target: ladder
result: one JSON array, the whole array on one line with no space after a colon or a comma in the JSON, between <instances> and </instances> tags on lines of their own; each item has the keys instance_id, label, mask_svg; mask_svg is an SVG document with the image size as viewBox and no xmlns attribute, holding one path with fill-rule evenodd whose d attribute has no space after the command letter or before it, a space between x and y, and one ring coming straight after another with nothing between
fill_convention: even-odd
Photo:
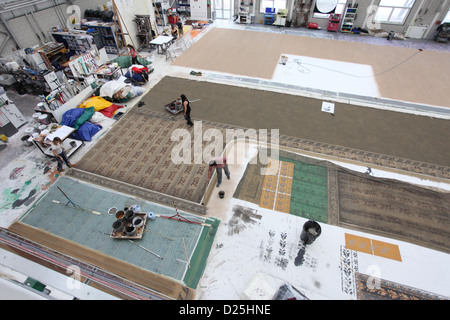
<instances>
[{"instance_id":1,"label":"ladder","mask_svg":"<svg viewBox=\"0 0 450 320\"><path fill-rule=\"evenodd\" d=\"M126 35L130 38L131 42L136 51L136 47L133 41L133 40L129 34L128 30L116 5L114 0L112 0L114 17L113 16L115 28L114 33L115 31L115 37L117 41L118 55L128 55L127 43L125 37ZM125 28L127 33L124 33L123 30L122 23ZM121 53L122 48L125 48L125 53ZM119 41L123 42L122 43L122 47L120 45Z\"/></svg>"}]
</instances>

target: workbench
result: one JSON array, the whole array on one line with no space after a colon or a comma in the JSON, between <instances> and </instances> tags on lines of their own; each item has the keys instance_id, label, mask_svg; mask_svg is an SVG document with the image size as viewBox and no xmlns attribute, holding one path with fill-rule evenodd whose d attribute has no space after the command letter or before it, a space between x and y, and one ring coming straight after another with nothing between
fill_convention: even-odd
<instances>
[{"instance_id":1,"label":"workbench","mask_svg":"<svg viewBox=\"0 0 450 320\"><path fill-rule=\"evenodd\" d=\"M172 36L167 36L161 35L150 41L150 45L154 45L157 46L159 55L160 54L164 54L169 46L170 46L170 42L175 38Z\"/></svg>"}]
</instances>

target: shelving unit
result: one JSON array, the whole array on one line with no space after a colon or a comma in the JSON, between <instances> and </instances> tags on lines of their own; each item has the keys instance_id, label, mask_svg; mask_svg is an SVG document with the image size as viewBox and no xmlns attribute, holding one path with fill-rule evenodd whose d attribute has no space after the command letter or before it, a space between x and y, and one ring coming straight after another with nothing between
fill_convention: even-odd
<instances>
[{"instance_id":1,"label":"shelving unit","mask_svg":"<svg viewBox=\"0 0 450 320\"><path fill-rule=\"evenodd\" d=\"M153 1L154 14L156 23L159 26L165 26L166 24L166 22L164 16L164 11L162 7L162 3Z\"/></svg>"},{"instance_id":2,"label":"shelving unit","mask_svg":"<svg viewBox=\"0 0 450 320\"><path fill-rule=\"evenodd\" d=\"M85 33L61 32L51 32L52 36L57 42L62 43L66 46L66 48L78 54L91 50L91 46L94 42L93 37Z\"/></svg>"},{"instance_id":3,"label":"shelving unit","mask_svg":"<svg viewBox=\"0 0 450 320\"><path fill-rule=\"evenodd\" d=\"M248 7L240 7L239 9L238 22L242 24L250 24L251 20L249 9Z\"/></svg>"},{"instance_id":4,"label":"shelving unit","mask_svg":"<svg viewBox=\"0 0 450 320\"><path fill-rule=\"evenodd\" d=\"M329 19L327 20L329 20L327 28L327 31L330 31L335 32L339 30L339 24L341 20L341 14L336 14L332 13L334 14L330 14Z\"/></svg>"},{"instance_id":5,"label":"shelving unit","mask_svg":"<svg viewBox=\"0 0 450 320\"><path fill-rule=\"evenodd\" d=\"M358 3L352 4L349 3L344 13L344 16L342 20L342 23L340 31L343 32L350 32L353 28L354 22L356 18Z\"/></svg>"},{"instance_id":6,"label":"shelving unit","mask_svg":"<svg viewBox=\"0 0 450 320\"><path fill-rule=\"evenodd\" d=\"M120 41L120 44L115 35L116 34L115 30L115 26L113 22L108 22L90 21L89 23L81 25L82 28L94 29L95 31L101 39L103 47L104 47L107 53L114 54L118 54L120 49L123 45Z\"/></svg>"},{"instance_id":7,"label":"shelving unit","mask_svg":"<svg viewBox=\"0 0 450 320\"><path fill-rule=\"evenodd\" d=\"M279 9L276 15L276 19L273 25L280 26L286 26L287 17L288 13L288 10L286 9Z\"/></svg>"},{"instance_id":8,"label":"shelving unit","mask_svg":"<svg viewBox=\"0 0 450 320\"><path fill-rule=\"evenodd\" d=\"M266 9L264 17L264 24L267 25L272 25L274 23L275 13L275 8L266 8Z\"/></svg>"},{"instance_id":9,"label":"shelving unit","mask_svg":"<svg viewBox=\"0 0 450 320\"><path fill-rule=\"evenodd\" d=\"M190 17L191 13L190 6L190 0L176 0L176 10L178 14L181 14L187 16L185 17Z\"/></svg>"}]
</instances>

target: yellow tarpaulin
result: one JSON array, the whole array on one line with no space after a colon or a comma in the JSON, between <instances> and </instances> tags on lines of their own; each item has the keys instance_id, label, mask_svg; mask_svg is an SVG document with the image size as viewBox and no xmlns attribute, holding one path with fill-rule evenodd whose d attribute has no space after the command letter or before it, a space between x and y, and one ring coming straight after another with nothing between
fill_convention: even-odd
<instances>
[{"instance_id":1,"label":"yellow tarpaulin","mask_svg":"<svg viewBox=\"0 0 450 320\"><path fill-rule=\"evenodd\" d=\"M77 107L81 108L85 108L94 107L95 112L96 111L99 111L104 109L110 107L113 103L103 98L98 96L94 96L85 100L85 101Z\"/></svg>"}]
</instances>

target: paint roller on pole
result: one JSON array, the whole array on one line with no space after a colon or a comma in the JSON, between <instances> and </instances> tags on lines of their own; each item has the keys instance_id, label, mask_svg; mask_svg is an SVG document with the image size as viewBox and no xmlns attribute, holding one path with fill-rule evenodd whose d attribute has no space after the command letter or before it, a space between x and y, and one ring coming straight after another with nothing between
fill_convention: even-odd
<instances>
[{"instance_id":1,"label":"paint roller on pole","mask_svg":"<svg viewBox=\"0 0 450 320\"><path fill-rule=\"evenodd\" d=\"M93 210L90 210L82 208L74 203L61 189L58 185L57 187L61 192L68 200L68 202L64 204L63 202L55 200L52 200L53 203L59 204L67 206L69 205L69 202L75 209L98 215L101 215L101 213Z\"/></svg>"}]
</instances>

